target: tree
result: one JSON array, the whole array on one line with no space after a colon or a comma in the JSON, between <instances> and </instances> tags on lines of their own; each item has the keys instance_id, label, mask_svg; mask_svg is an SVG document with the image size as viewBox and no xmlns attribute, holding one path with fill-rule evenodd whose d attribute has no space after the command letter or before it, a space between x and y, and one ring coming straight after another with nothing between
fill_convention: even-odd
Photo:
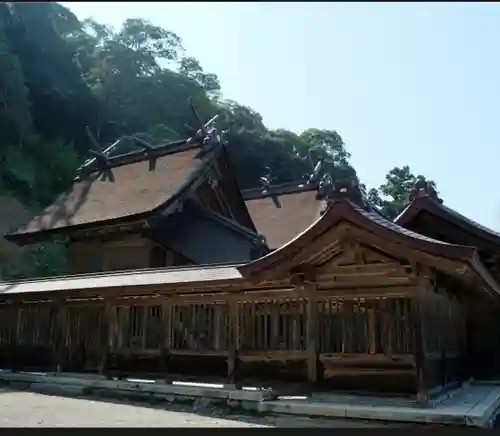
<instances>
[{"instance_id":1,"label":"tree","mask_svg":"<svg viewBox=\"0 0 500 436\"><path fill-rule=\"evenodd\" d=\"M141 135L154 143L164 143L189 136L198 128L187 101L192 98L203 120L219 114L216 124L226 144L240 189L258 187L260 176L267 176L273 184L305 182L312 170L309 158L324 160L323 171L330 174L333 180L359 180L350 162L350 155L339 133L334 130L308 129L299 134L283 129L271 130L266 127L260 114L251 108L223 98L219 81L215 74L205 71L199 61L186 53L179 35L139 18L127 19L117 30L89 19L81 22L66 8L57 3L1 3L0 10L0 193L17 199L33 214L49 203L70 184L76 168L87 157L88 147L87 125L103 145L127 134ZM33 247L26 247L15 253L2 246L2 272L11 277L23 277L64 272L65 263L64 246L48 243ZM384 186L363 191L383 212L392 217L401 209L408 189L416 180L407 167L391 169ZM115 152L125 152L125 147Z\"/></svg>"},{"instance_id":2,"label":"tree","mask_svg":"<svg viewBox=\"0 0 500 436\"><path fill-rule=\"evenodd\" d=\"M70 44L65 40L64 33L77 29L79 22L71 12L57 3L6 3L8 12L4 14L4 24L11 49L18 57L29 94L31 114L36 131L45 137L51 139L62 138L74 141L75 147L84 147L86 140L85 127L95 112L95 99L83 78L77 64L74 60L74 53Z\"/></svg>"},{"instance_id":3,"label":"tree","mask_svg":"<svg viewBox=\"0 0 500 436\"><path fill-rule=\"evenodd\" d=\"M217 76L214 74L210 74L204 73L203 69L199 63L195 58L191 57L185 57L180 60L179 73L185 76L196 80L199 85L202 86L209 96L216 98L220 97L220 83Z\"/></svg>"},{"instance_id":4,"label":"tree","mask_svg":"<svg viewBox=\"0 0 500 436\"><path fill-rule=\"evenodd\" d=\"M13 50L7 33L10 14L7 4L3 3L0 6L0 130L2 137L2 141L0 144L0 153L5 150L8 144L22 145L27 133L33 130L31 109L29 103L28 89L25 82L25 79L20 60Z\"/></svg>"},{"instance_id":5,"label":"tree","mask_svg":"<svg viewBox=\"0 0 500 436\"><path fill-rule=\"evenodd\" d=\"M397 217L408 203L409 195L415 184L419 180L427 181L437 192L435 181L428 180L422 175L414 175L411 171L409 166L395 167L388 172L386 176L386 182L379 187L378 191L375 189L371 189L368 194L369 199L373 205L377 206L384 215L390 219Z\"/></svg>"},{"instance_id":6,"label":"tree","mask_svg":"<svg viewBox=\"0 0 500 436\"><path fill-rule=\"evenodd\" d=\"M300 137L304 143L306 151L310 150L313 155L324 160L324 168L332 177L333 182L340 181L346 181L350 180L359 182L356 172L349 162L350 155L345 148L345 145L341 137L336 131L313 129L309 129L301 133Z\"/></svg>"}]
</instances>

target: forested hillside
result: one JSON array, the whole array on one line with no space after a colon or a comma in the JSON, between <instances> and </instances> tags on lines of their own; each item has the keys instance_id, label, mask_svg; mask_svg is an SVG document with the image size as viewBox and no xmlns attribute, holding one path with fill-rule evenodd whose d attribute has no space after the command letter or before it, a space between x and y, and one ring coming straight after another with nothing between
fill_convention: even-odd
<instances>
[{"instance_id":1,"label":"forested hillside","mask_svg":"<svg viewBox=\"0 0 500 436\"><path fill-rule=\"evenodd\" d=\"M333 130L310 129L298 134L283 129L275 130L267 129L260 115L252 109L225 99L217 75L204 71L201 65L183 49L181 36L137 18L127 19L120 29L110 29L106 25L88 20L81 22L66 8L56 3L0 3L0 192L0 231L17 224L49 202L70 184L77 166L87 157L88 143L87 125L103 145L125 134L143 134L155 143L187 137L192 133L185 125L195 123L187 101L190 96L204 119L220 113L217 123L229 150L241 189L257 186L260 176L267 175L274 184L301 179L310 169L306 157L309 149L315 158L323 157L333 180L349 178L357 179L356 170L350 165L350 155L339 133ZM50 243L18 250L0 241L0 277L19 277L64 273L64 256L62 246ZM365 193L389 217L393 217L402 209L409 188L417 178L408 167L391 169L384 185Z\"/></svg>"}]
</instances>

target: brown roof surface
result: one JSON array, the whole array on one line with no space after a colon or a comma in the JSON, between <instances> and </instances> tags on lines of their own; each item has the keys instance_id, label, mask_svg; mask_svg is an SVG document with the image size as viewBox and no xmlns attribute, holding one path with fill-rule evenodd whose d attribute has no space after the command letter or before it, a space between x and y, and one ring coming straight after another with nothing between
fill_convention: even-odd
<instances>
[{"instance_id":1,"label":"brown roof surface","mask_svg":"<svg viewBox=\"0 0 500 436\"><path fill-rule=\"evenodd\" d=\"M316 190L310 190L301 192L289 193L277 196L282 207L280 208L276 207L271 197L251 199L246 201L247 208L258 232L265 236L268 246L272 249L276 249L287 243L301 233L313 223L319 217L319 213L322 206L322 202L316 199Z\"/></svg>"},{"instance_id":2,"label":"brown roof surface","mask_svg":"<svg viewBox=\"0 0 500 436\"><path fill-rule=\"evenodd\" d=\"M59 197L53 204L48 207L38 216L32 219L12 234L26 234L84 224L100 222L134 215L151 211L166 202L171 196L175 194L200 165L200 160L195 158L200 153L197 148L170 154L158 158L156 162L156 168L150 172L148 159L116 167L111 170L116 181L102 180L101 176L95 173L79 181L74 182L70 189Z\"/></svg>"}]
</instances>

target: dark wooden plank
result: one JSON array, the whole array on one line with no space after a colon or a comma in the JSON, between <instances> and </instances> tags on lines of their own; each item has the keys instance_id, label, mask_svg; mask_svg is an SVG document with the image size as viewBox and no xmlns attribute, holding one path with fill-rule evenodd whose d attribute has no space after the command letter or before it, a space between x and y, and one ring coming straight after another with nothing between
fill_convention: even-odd
<instances>
[{"instance_id":1,"label":"dark wooden plank","mask_svg":"<svg viewBox=\"0 0 500 436\"><path fill-rule=\"evenodd\" d=\"M426 353L424 341L424 328L423 319L424 310L422 302L425 294L428 290L427 280L422 280L420 288L420 294L414 298L412 306L413 322L415 329L415 352L417 401L423 406L427 406L429 397L428 399L427 379L425 353Z\"/></svg>"},{"instance_id":2,"label":"dark wooden plank","mask_svg":"<svg viewBox=\"0 0 500 436\"><path fill-rule=\"evenodd\" d=\"M315 384L318 382L318 309L318 302L316 292L316 287L315 283L304 283L304 290L307 295L307 323L306 327L307 345L307 363L308 379L310 383Z\"/></svg>"},{"instance_id":3,"label":"dark wooden plank","mask_svg":"<svg viewBox=\"0 0 500 436\"><path fill-rule=\"evenodd\" d=\"M239 315L239 306L236 298L229 299L229 327L228 350L228 358L227 362L228 372L228 378L230 383L237 384L237 364L239 344L239 338L240 334L239 330L240 326Z\"/></svg>"},{"instance_id":4,"label":"dark wooden plank","mask_svg":"<svg viewBox=\"0 0 500 436\"><path fill-rule=\"evenodd\" d=\"M106 372L107 370L111 338L113 330L113 311L116 310L113 306L111 302L106 302L102 315L102 322L101 326L102 330L101 339L101 354L98 372L101 374Z\"/></svg>"}]
</instances>

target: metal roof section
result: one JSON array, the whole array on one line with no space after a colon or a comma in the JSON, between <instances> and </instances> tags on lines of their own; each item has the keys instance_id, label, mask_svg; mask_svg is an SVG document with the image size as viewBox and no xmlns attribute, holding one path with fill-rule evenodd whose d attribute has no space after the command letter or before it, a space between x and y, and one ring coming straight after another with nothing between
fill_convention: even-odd
<instances>
[{"instance_id":1,"label":"metal roof section","mask_svg":"<svg viewBox=\"0 0 500 436\"><path fill-rule=\"evenodd\" d=\"M12 295L17 294L88 290L103 290L111 288L132 288L140 286L158 286L205 282L236 280L243 278L237 269L238 265L215 265L213 266L162 268L115 272L111 272L77 275L22 281L0 282L0 295Z\"/></svg>"}]
</instances>

